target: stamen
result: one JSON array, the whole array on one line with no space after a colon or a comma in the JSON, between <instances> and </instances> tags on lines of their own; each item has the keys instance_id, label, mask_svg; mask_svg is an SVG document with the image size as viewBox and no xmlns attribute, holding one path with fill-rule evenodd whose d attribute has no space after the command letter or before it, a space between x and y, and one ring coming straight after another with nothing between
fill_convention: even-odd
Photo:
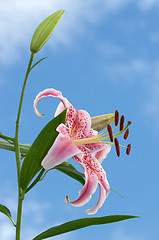
<instances>
[{"instance_id":1,"label":"stamen","mask_svg":"<svg viewBox=\"0 0 159 240\"><path fill-rule=\"evenodd\" d=\"M118 158L120 155L120 150L119 143L117 138L114 139L116 151Z\"/></svg>"},{"instance_id":2,"label":"stamen","mask_svg":"<svg viewBox=\"0 0 159 240\"><path fill-rule=\"evenodd\" d=\"M119 121L119 113L116 109L115 114L115 126L117 126Z\"/></svg>"},{"instance_id":3,"label":"stamen","mask_svg":"<svg viewBox=\"0 0 159 240\"><path fill-rule=\"evenodd\" d=\"M109 134L105 132L107 132L107 127L104 131L97 135L99 136L104 135L102 134L106 135ZM104 134L104 133L105 133L106 134Z\"/></svg>"},{"instance_id":4,"label":"stamen","mask_svg":"<svg viewBox=\"0 0 159 240\"><path fill-rule=\"evenodd\" d=\"M113 142L113 135L111 126L108 124L107 127L109 135L111 142Z\"/></svg>"},{"instance_id":5,"label":"stamen","mask_svg":"<svg viewBox=\"0 0 159 240\"><path fill-rule=\"evenodd\" d=\"M129 134L129 128L128 128L125 133L124 136L125 141L126 140Z\"/></svg>"},{"instance_id":6,"label":"stamen","mask_svg":"<svg viewBox=\"0 0 159 240\"><path fill-rule=\"evenodd\" d=\"M126 151L126 154L129 155L131 150L131 144L128 144Z\"/></svg>"},{"instance_id":7,"label":"stamen","mask_svg":"<svg viewBox=\"0 0 159 240\"><path fill-rule=\"evenodd\" d=\"M76 128L76 125L75 125L71 132L71 135L72 137Z\"/></svg>"},{"instance_id":8,"label":"stamen","mask_svg":"<svg viewBox=\"0 0 159 240\"><path fill-rule=\"evenodd\" d=\"M123 133L128 127L131 123L132 122L128 121L126 126L119 132L113 135L115 137L121 135L121 133Z\"/></svg>"},{"instance_id":9,"label":"stamen","mask_svg":"<svg viewBox=\"0 0 159 240\"><path fill-rule=\"evenodd\" d=\"M120 121L120 131L123 130L124 124L124 115L122 115Z\"/></svg>"}]
</instances>

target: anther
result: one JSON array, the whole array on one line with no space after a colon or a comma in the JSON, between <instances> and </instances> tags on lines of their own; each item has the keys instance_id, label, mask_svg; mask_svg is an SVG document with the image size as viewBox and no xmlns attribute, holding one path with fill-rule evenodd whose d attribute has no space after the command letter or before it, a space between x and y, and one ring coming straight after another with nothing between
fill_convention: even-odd
<instances>
[{"instance_id":1,"label":"anther","mask_svg":"<svg viewBox=\"0 0 159 240\"><path fill-rule=\"evenodd\" d=\"M130 121L128 121L129 126L132 122Z\"/></svg>"},{"instance_id":2,"label":"anther","mask_svg":"<svg viewBox=\"0 0 159 240\"><path fill-rule=\"evenodd\" d=\"M115 126L117 126L119 121L119 113L116 109L115 114Z\"/></svg>"},{"instance_id":3,"label":"anther","mask_svg":"<svg viewBox=\"0 0 159 240\"><path fill-rule=\"evenodd\" d=\"M111 142L113 142L113 135L111 126L108 124L107 127L109 135Z\"/></svg>"},{"instance_id":4,"label":"anther","mask_svg":"<svg viewBox=\"0 0 159 240\"><path fill-rule=\"evenodd\" d=\"M125 141L126 140L129 134L129 128L128 128L125 133L124 136Z\"/></svg>"},{"instance_id":5,"label":"anther","mask_svg":"<svg viewBox=\"0 0 159 240\"><path fill-rule=\"evenodd\" d=\"M118 158L120 155L120 150L119 143L117 138L114 139L116 151Z\"/></svg>"},{"instance_id":6,"label":"anther","mask_svg":"<svg viewBox=\"0 0 159 240\"><path fill-rule=\"evenodd\" d=\"M131 144L128 144L126 151L126 154L129 155L131 150Z\"/></svg>"},{"instance_id":7,"label":"anther","mask_svg":"<svg viewBox=\"0 0 159 240\"><path fill-rule=\"evenodd\" d=\"M120 131L123 130L124 124L124 115L122 115L120 121Z\"/></svg>"}]
</instances>

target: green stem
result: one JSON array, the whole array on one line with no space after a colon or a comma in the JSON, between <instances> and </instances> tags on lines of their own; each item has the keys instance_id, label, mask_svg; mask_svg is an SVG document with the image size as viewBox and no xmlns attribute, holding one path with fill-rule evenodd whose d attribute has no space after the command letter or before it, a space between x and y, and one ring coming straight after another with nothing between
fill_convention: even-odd
<instances>
[{"instance_id":1,"label":"green stem","mask_svg":"<svg viewBox=\"0 0 159 240\"><path fill-rule=\"evenodd\" d=\"M17 167L17 171L18 185L19 186L20 171L21 167L21 163L20 159L21 160L19 144L19 125L20 117L22 106L22 105L24 94L25 89L27 80L28 78L28 76L31 66L34 56L34 55L32 52L31 55L27 70L26 75L24 81L22 90L21 95L19 106L17 117L16 123L15 140L15 151Z\"/></svg>"},{"instance_id":2,"label":"green stem","mask_svg":"<svg viewBox=\"0 0 159 240\"><path fill-rule=\"evenodd\" d=\"M9 142L11 141L9 141L10 139L13 143L14 139L15 138L10 137L5 135L0 132L0 138L4 139Z\"/></svg>"},{"instance_id":3,"label":"green stem","mask_svg":"<svg viewBox=\"0 0 159 240\"><path fill-rule=\"evenodd\" d=\"M25 195L25 193L23 192L19 195L18 204L17 216L16 231L16 240L20 240L21 226L22 212L22 208L23 202Z\"/></svg>"},{"instance_id":4,"label":"green stem","mask_svg":"<svg viewBox=\"0 0 159 240\"><path fill-rule=\"evenodd\" d=\"M0 148L3 149L11 151L14 151L15 153L15 147L14 143L10 143L2 140L0 140ZM26 154L28 151L31 145L32 144L19 144L20 149L20 153L22 154Z\"/></svg>"},{"instance_id":5,"label":"green stem","mask_svg":"<svg viewBox=\"0 0 159 240\"><path fill-rule=\"evenodd\" d=\"M26 84L30 70L33 61L34 55L34 53L31 53L30 61L29 62L25 77L22 89L21 94L18 111L16 123L15 137L14 141L15 149L16 161L17 171L18 189L18 206L17 215L16 232L16 240L20 240L21 224L22 206L23 201L24 197L23 195L22 197L22 191L19 184L20 177L21 165L21 158L19 142L19 127L20 117L22 106L23 100Z\"/></svg>"}]
</instances>

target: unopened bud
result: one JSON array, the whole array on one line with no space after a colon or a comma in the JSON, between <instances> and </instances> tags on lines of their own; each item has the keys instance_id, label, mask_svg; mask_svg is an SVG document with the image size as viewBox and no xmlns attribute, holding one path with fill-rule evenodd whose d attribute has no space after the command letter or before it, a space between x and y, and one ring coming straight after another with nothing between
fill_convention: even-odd
<instances>
[{"instance_id":1,"label":"unopened bud","mask_svg":"<svg viewBox=\"0 0 159 240\"><path fill-rule=\"evenodd\" d=\"M31 52L36 53L40 50L49 38L52 32L56 26L62 16L64 12L63 10L59 10L48 17L37 27L33 35L30 47Z\"/></svg>"},{"instance_id":2,"label":"unopened bud","mask_svg":"<svg viewBox=\"0 0 159 240\"><path fill-rule=\"evenodd\" d=\"M91 128L99 132L100 131L105 128L113 122L115 118L115 114L113 112L112 114L100 115L101 116L92 117L91 120Z\"/></svg>"}]
</instances>

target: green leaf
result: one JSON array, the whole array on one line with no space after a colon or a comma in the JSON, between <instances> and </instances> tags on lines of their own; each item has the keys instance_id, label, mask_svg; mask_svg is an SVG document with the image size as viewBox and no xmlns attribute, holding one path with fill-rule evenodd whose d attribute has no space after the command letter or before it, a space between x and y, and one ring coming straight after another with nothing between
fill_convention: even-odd
<instances>
[{"instance_id":1,"label":"green leaf","mask_svg":"<svg viewBox=\"0 0 159 240\"><path fill-rule=\"evenodd\" d=\"M12 218L10 210L5 206L0 204L0 212L1 212L7 216L11 221L14 226L16 226Z\"/></svg>"},{"instance_id":2,"label":"green leaf","mask_svg":"<svg viewBox=\"0 0 159 240\"><path fill-rule=\"evenodd\" d=\"M86 227L93 225L106 224L121 221L133 218L138 218L138 216L124 215L113 215L109 216L92 218L87 218L79 219L62 224L58 226L53 227L43 232L34 238L33 240L40 240L44 239L58 235L68 232L72 231Z\"/></svg>"},{"instance_id":3,"label":"green leaf","mask_svg":"<svg viewBox=\"0 0 159 240\"><path fill-rule=\"evenodd\" d=\"M53 144L58 134L56 130L57 126L61 123L65 123L66 119L66 115L67 109L64 110L64 111L52 120L45 126L36 139L31 146L29 150L26 155L22 165L20 176L20 187L25 191L27 187L36 174L42 169L41 163L43 159Z\"/></svg>"},{"instance_id":4,"label":"green leaf","mask_svg":"<svg viewBox=\"0 0 159 240\"><path fill-rule=\"evenodd\" d=\"M39 60L33 65L32 66L29 70L30 73L32 69L41 62L48 57L45 57Z\"/></svg>"},{"instance_id":5,"label":"green leaf","mask_svg":"<svg viewBox=\"0 0 159 240\"><path fill-rule=\"evenodd\" d=\"M77 171L75 167L73 167L73 165L65 161L64 163L63 161L63 163L59 165L52 169L56 169L73 178L78 181L83 185L85 184L85 181L83 177L84 177L84 174L83 174L78 171Z\"/></svg>"},{"instance_id":6,"label":"green leaf","mask_svg":"<svg viewBox=\"0 0 159 240\"><path fill-rule=\"evenodd\" d=\"M30 47L31 52L36 53L40 50L49 38L52 32L56 26L62 16L64 12L63 10L59 10L48 17L37 27L33 35Z\"/></svg>"}]
</instances>

